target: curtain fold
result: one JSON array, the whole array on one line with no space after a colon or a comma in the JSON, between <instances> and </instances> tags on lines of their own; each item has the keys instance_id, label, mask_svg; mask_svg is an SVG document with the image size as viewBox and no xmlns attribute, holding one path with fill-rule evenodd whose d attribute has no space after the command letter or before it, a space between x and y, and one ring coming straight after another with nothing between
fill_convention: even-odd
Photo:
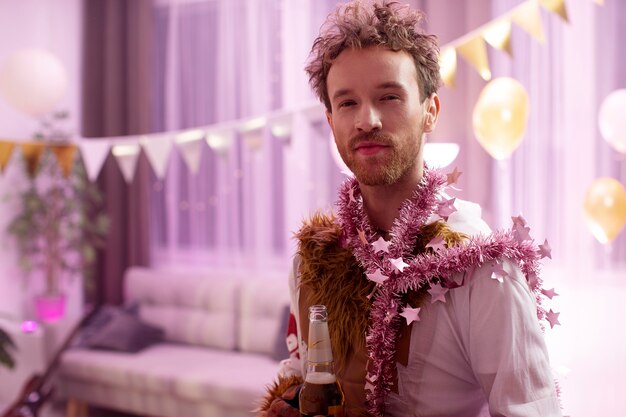
<instances>
[{"instance_id":1,"label":"curtain fold","mask_svg":"<svg viewBox=\"0 0 626 417\"><path fill-rule=\"evenodd\" d=\"M437 130L427 139L431 142L457 142L462 149L454 164L463 172L459 197L479 203L488 222L495 228L510 228L510 217L522 213L533 228L533 237L542 242L546 237L554 250L554 265L583 269L626 262L626 231L617 238L610 254L594 240L586 225L582 208L586 189L595 178L608 174L625 183L625 166L599 136L596 114L603 97L624 84L619 40L624 38L623 3L607 2L603 7L591 2L569 2L570 25L542 8L541 17L548 43L542 45L518 27L513 28L513 57L489 48L492 76L510 76L521 82L530 94L530 119L521 145L507 161L496 162L483 150L474 137L471 113L485 81L463 59L459 59L456 87L440 89L443 107ZM234 140L228 151L221 152L203 144L199 171L191 174L179 152L173 151L166 179L150 184L152 247L155 262L260 267L274 260L286 266L294 250L291 234L314 211L331 209L337 186L343 179L329 152L329 132L322 113L317 119L297 113L291 122L292 131L288 138L278 138L270 132L271 120L253 136L234 127L228 133ZM279 108L293 109L314 100L303 70L310 47L325 16L335 8L335 0L272 1L268 0L161 0L155 5L156 61L153 88L157 131L172 131L267 114ZM437 34L443 46L518 6L521 0L479 0L471 2L416 0L409 2L427 13L427 29Z\"/></svg>"},{"instance_id":2,"label":"curtain fold","mask_svg":"<svg viewBox=\"0 0 626 417\"><path fill-rule=\"evenodd\" d=\"M84 0L84 19L83 104L82 136L87 137L110 137L153 132L152 92L153 38L153 6L150 0L104 0L94 1ZM140 155L134 180L131 184L126 184L113 156L109 155L97 181L104 194L106 211L110 218L111 225L105 248L99 254L94 294L88 294L88 300L97 303L120 303L122 299L122 280L125 269L133 265L148 265L150 252L149 207L150 168L145 157Z\"/></svg>"}]
</instances>

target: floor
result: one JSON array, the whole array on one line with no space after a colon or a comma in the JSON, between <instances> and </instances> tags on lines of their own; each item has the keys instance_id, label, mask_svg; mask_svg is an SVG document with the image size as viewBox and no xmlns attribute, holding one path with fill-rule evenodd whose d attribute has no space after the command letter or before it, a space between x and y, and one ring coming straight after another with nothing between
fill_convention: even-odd
<instances>
[{"instance_id":1,"label":"floor","mask_svg":"<svg viewBox=\"0 0 626 417\"><path fill-rule=\"evenodd\" d=\"M39 417L66 417L66 411L65 402L58 402L52 404L46 405L42 408L41 413ZM142 417L140 416L123 413L94 407L90 407L89 412L89 417ZM80 415L79 417L88 417L86 416Z\"/></svg>"}]
</instances>

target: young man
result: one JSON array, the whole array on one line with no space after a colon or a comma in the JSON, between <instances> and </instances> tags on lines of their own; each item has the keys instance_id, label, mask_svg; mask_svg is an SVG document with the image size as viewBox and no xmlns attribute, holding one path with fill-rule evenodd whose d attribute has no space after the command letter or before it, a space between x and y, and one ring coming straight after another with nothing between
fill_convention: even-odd
<instances>
[{"instance_id":1,"label":"young man","mask_svg":"<svg viewBox=\"0 0 626 417\"><path fill-rule=\"evenodd\" d=\"M480 217L479 206L448 197L445 189L456 181L457 172L446 176L423 165L424 136L435 128L440 108L437 90L440 85L437 39L420 30L421 13L397 3L376 4L354 2L339 7L327 20L313 46L307 70L313 88L326 107L327 118L343 160L356 177L341 186L337 215L316 215L297 234L300 244L291 279L292 311L296 323L294 356L284 363L282 377L263 407L262 416L297 415L297 386L306 370L307 308L313 304L326 304L338 378L344 389L347 415L426 416L561 416L539 319L555 324L555 316L538 305L542 292L537 274L537 262L550 248L534 246L523 217L516 217L511 231L492 234Z\"/></svg>"}]
</instances>

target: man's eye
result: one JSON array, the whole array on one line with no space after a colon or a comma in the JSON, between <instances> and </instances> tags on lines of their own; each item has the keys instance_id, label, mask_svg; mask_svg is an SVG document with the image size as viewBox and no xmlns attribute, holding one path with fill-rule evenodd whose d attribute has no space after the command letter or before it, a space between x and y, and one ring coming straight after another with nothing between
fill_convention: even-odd
<instances>
[{"instance_id":1,"label":"man's eye","mask_svg":"<svg viewBox=\"0 0 626 417\"><path fill-rule=\"evenodd\" d=\"M382 100L395 100L399 99L399 97L395 95L387 95L382 97Z\"/></svg>"},{"instance_id":2,"label":"man's eye","mask_svg":"<svg viewBox=\"0 0 626 417\"><path fill-rule=\"evenodd\" d=\"M351 100L347 100L345 101L344 101L339 104L339 108L348 107L349 107L355 104L355 102Z\"/></svg>"}]
</instances>

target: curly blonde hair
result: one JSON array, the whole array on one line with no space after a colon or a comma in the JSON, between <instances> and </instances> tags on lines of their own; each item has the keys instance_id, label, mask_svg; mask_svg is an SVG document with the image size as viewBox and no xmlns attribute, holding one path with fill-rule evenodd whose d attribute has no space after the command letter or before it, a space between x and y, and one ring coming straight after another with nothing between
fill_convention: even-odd
<instances>
[{"instance_id":1,"label":"curly blonde hair","mask_svg":"<svg viewBox=\"0 0 626 417\"><path fill-rule=\"evenodd\" d=\"M413 58L416 68L422 101L438 90L441 84L439 69L439 47L435 35L425 33L419 26L426 18L422 12L394 1L372 4L366 1L357 0L346 4L338 5L334 13L330 14L320 30L320 34L315 40L311 50L308 63L305 69L309 77L310 86L330 113L331 107L327 89L327 77L332 64L342 51L349 48L362 49L373 46L382 46L393 51L405 51Z\"/></svg>"}]
</instances>

